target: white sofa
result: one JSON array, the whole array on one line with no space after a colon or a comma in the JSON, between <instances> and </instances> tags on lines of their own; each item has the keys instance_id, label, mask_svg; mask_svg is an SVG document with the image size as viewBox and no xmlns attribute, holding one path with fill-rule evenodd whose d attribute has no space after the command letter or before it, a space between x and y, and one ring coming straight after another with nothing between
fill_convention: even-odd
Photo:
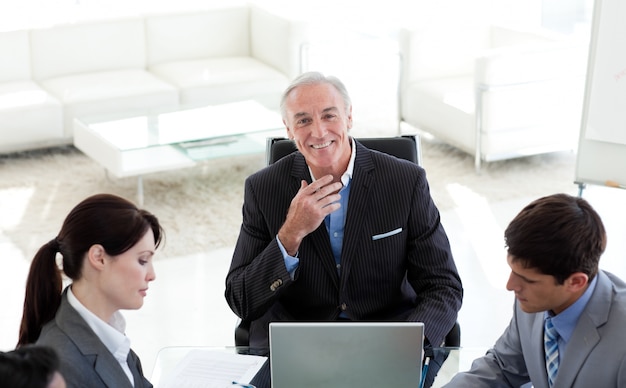
<instances>
[{"instance_id":1,"label":"white sofa","mask_svg":"<svg viewBox=\"0 0 626 388\"><path fill-rule=\"evenodd\" d=\"M12 152L54 145L71 144L74 118L111 119L158 111L225 103L240 100L255 99L271 108L277 108L280 94L292 78L300 73L299 50L306 37L305 24L255 5L238 5L181 13L155 14L109 20L90 21L21 31L0 32L0 152ZM20 106L15 106L16 95L32 96Z\"/></svg>"},{"instance_id":2,"label":"white sofa","mask_svg":"<svg viewBox=\"0 0 626 388\"><path fill-rule=\"evenodd\" d=\"M63 137L62 106L58 99L44 89L32 79L31 74L30 36L28 31L11 31L0 33L0 151L10 151L22 148L26 142L36 147L46 145L52 139L59 139Z\"/></svg>"},{"instance_id":3,"label":"white sofa","mask_svg":"<svg viewBox=\"0 0 626 388\"><path fill-rule=\"evenodd\" d=\"M569 40L558 34L541 30L525 30L492 25L460 25L402 29L399 34L402 69L400 92L400 120L428 133L435 137L474 156L476 171L480 170L481 162L485 162L575 148L582 111L587 58L587 41Z\"/></svg>"}]
</instances>

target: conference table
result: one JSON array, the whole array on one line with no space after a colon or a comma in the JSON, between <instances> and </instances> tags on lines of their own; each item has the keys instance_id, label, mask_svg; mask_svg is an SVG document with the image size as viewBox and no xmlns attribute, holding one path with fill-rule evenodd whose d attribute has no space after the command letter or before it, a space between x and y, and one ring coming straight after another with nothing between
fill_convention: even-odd
<instances>
[{"instance_id":1,"label":"conference table","mask_svg":"<svg viewBox=\"0 0 626 388\"><path fill-rule=\"evenodd\" d=\"M215 384L215 376L210 376L210 368L203 367L212 364L219 364L219 373L223 373L223 369L249 368L248 373L254 373L270 361L266 357L267 349L257 349L229 346L221 347L185 346L175 346L162 348L158 353L152 375L150 380L156 388L177 387L181 388L190 387L202 387L206 388L217 387L224 388L223 382L221 385ZM448 352L448 356L438 373L432 388L441 387L451 379L457 372L468 370L473 360L485 354L488 348L437 348L437 350ZM247 387L247 383L252 379L248 377L244 377L240 386ZM202 365L202 372L198 370L198 365ZM195 360L196 365L192 365Z\"/></svg>"}]
</instances>

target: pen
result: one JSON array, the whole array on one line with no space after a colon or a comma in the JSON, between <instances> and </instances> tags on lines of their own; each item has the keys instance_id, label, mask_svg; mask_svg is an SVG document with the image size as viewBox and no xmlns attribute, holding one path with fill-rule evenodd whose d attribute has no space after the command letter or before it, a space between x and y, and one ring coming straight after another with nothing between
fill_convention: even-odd
<instances>
[{"instance_id":1,"label":"pen","mask_svg":"<svg viewBox=\"0 0 626 388\"><path fill-rule=\"evenodd\" d=\"M232 381L232 384L235 385L245 388L257 388L254 385L241 383L234 381Z\"/></svg>"},{"instance_id":2,"label":"pen","mask_svg":"<svg viewBox=\"0 0 626 388\"><path fill-rule=\"evenodd\" d=\"M430 358L426 356L425 360L424 365L422 369L422 373L420 382L419 387L419 388L423 388L425 383L425 379L427 374Z\"/></svg>"}]
</instances>

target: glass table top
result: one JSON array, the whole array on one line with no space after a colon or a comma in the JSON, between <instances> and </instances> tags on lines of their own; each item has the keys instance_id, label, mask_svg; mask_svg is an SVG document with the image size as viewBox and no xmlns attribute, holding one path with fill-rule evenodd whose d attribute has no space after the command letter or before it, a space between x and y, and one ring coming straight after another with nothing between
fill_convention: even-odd
<instances>
[{"instance_id":1,"label":"glass table top","mask_svg":"<svg viewBox=\"0 0 626 388\"><path fill-rule=\"evenodd\" d=\"M244 101L157 114L153 114L109 121L97 122L85 122L93 132L122 151L166 145L177 145L186 150L206 147L214 145L223 145L238 141L241 137L256 133L285 129L281 118L278 113L266 108L258 102L250 100Z\"/></svg>"}]
</instances>

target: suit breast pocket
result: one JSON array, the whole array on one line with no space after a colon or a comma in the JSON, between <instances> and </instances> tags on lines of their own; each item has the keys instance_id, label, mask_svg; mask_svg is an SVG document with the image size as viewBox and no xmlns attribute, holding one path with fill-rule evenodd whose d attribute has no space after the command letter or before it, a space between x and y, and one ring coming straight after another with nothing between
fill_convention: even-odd
<instances>
[{"instance_id":1,"label":"suit breast pocket","mask_svg":"<svg viewBox=\"0 0 626 388\"><path fill-rule=\"evenodd\" d=\"M396 228L398 229L390 230L390 231L378 234L372 236L372 241L375 241L391 237L392 236L399 234L402 232L402 228Z\"/></svg>"}]
</instances>

